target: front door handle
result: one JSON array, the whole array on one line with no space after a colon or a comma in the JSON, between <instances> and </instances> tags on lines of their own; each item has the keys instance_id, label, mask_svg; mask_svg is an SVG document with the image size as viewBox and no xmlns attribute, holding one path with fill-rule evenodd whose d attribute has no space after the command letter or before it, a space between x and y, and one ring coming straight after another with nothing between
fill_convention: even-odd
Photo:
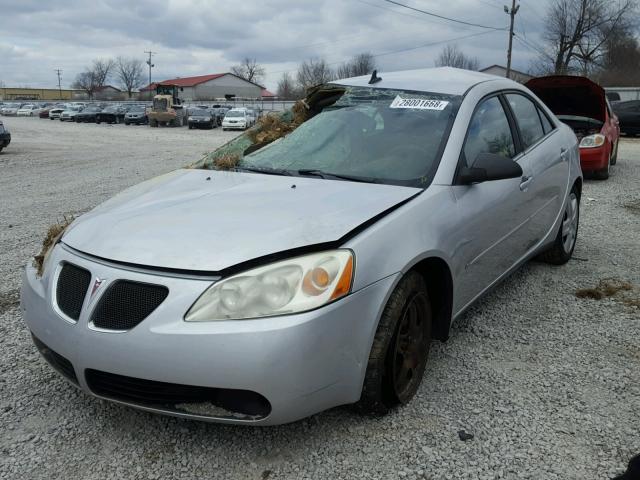
<instances>
[{"instance_id":1,"label":"front door handle","mask_svg":"<svg viewBox=\"0 0 640 480\"><path fill-rule=\"evenodd\" d=\"M560 153L560 157L562 161L566 160L567 149L563 148L561 148Z\"/></svg>"},{"instance_id":2,"label":"front door handle","mask_svg":"<svg viewBox=\"0 0 640 480\"><path fill-rule=\"evenodd\" d=\"M532 176L526 176L526 175L522 177L520 185L520 189L521 191L525 191L528 187L531 182L532 182L533 178Z\"/></svg>"}]
</instances>

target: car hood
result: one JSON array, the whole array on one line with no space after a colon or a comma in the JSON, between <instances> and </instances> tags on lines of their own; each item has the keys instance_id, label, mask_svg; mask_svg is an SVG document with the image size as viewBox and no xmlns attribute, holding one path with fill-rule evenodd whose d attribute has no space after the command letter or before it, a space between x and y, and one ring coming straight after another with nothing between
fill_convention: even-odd
<instances>
[{"instance_id":1,"label":"car hood","mask_svg":"<svg viewBox=\"0 0 640 480\"><path fill-rule=\"evenodd\" d=\"M322 179L191 169L181 169L148 181L126 190L75 221L64 235L62 242L81 252L118 262L172 269L216 272L249 260L292 249L339 240L355 228L422 191L417 188Z\"/></svg>"},{"instance_id":2,"label":"car hood","mask_svg":"<svg viewBox=\"0 0 640 480\"><path fill-rule=\"evenodd\" d=\"M556 116L566 115L592 118L604 122L606 118L606 99L605 90L599 85L585 77L559 75L555 76L540 77L529 80L525 85L541 99Z\"/></svg>"}]
</instances>

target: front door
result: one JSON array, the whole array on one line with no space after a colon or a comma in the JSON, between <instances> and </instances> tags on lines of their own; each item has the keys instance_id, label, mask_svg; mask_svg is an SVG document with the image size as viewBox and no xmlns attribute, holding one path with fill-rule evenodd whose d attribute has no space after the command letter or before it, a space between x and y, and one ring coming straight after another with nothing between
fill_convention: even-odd
<instances>
[{"instance_id":1,"label":"front door","mask_svg":"<svg viewBox=\"0 0 640 480\"><path fill-rule=\"evenodd\" d=\"M458 312L520 259L523 254L522 247L526 240L526 226L529 215L526 192L521 189L522 178L489 181L470 185L456 185L452 187L457 202L459 217L455 234L456 242L454 258L458 288L453 312ZM493 153L514 159L519 155L515 133L508 119L501 98L497 95L485 99L479 104L470 122L460 161L470 167L480 153Z\"/></svg>"}]
</instances>

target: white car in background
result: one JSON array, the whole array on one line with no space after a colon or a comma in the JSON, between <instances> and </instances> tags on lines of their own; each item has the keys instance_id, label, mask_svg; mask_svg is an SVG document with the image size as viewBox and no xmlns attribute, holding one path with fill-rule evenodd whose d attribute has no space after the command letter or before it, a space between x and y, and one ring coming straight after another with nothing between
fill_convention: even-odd
<instances>
[{"instance_id":1,"label":"white car in background","mask_svg":"<svg viewBox=\"0 0 640 480\"><path fill-rule=\"evenodd\" d=\"M248 114L247 109L243 108L235 108L230 110L225 114L222 124L223 131L229 129L239 129L244 130L248 128L252 125L252 117Z\"/></svg>"},{"instance_id":2,"label":"white car in background","mask_svg":"<svg viewBox=\"0 0 640 480\"><path fill-rule=\"evenodd\" d=\"M36 115L41 111L40 107L34 104L26 104L21 107L21 108L17 110L17 116L32 116Z\"/></svg>"},{"instance_id":3,"label":"white car in background","mask_svg":"<svg viewBox=\"0 0 640 480\"><path fill-rule=\"evenodd\" d=\"M4 106L0 109L0 113L5 116L17 116L17 111L21 108L23 104L14 103L12 104L8 104Z\"/></svg>"},{"instance_id":4,"label":"white car in background","mask_svg":"<svg viewBox=\"0 0 640 480\"><path fill-rule=\"evenodd\" d=\"M83 107L79 105L72 105L67 108L67 109L62 111L59 117L60 122L61 121L75 121L75 118L78 113L82 111Z\"/></svg>"},{"instance_id":5,"label":"white car in background","mask_svg":"<svg viewBox=\"0 0 640 480\"><path fill-rule=\"evenodd\" d=\"M250 121L250 125L248 126L252 126L256 124L257 118L257 114L255 110L248 108L246 110L248 117Z\"/></svg>"},{"instance_id":6,"label":"white car in background","mask_svg":"<svg viewBox=\"0 0 640 480\"><path fill-rule=\"evenodd\" d=\"M59 104L51 108L48 115L50 120L59 119L63 111L65 111L68 107L67 105L61 104L63 105Z\"/></svg>"}]
</instances>

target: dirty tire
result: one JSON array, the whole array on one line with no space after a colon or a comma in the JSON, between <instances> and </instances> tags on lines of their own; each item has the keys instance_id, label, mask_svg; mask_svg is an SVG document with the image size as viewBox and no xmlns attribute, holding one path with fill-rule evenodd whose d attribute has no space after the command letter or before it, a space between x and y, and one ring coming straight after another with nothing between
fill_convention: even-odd
<instances>
[{"instance_id":1,"label":"dirty tire","mask_svg":"<svg viewBox=\"0 0 640 480\"><path fill-rule=\"evenodd\" d=\"M431 341L432 318L426 283L419 273L411 271L402 278L390 296L379 322L371 349L360 400L355 406L360 413L371 415L384 415L397 405L408 403L415 394L421 382L426 365ZM420 335L408 335L412 331L418 331ZM414 324L414 329L406 327ZM407 347L407 343L413 344ZM406 351L404 356L402 350Z\"/></svg>"},{"instance_id":2,"label":"dirty tire","mask_svg":"<svg viewBox=\"0 0 640 480\"><path fill-rule=\"evenodd\" d=\"M617 161L618 150L619 144L619 139L617 143L616 141L615 149L613 154L611 157L610 161L610 165L616 165Z\"/></svg>"},{"instance_id":3,"label":"dirty tire","mask_svg":"<svg viewBox=\"0 0 640 480\"><path fill-rule=\"evenodd\" d=\"M558 233L552 247L538 256L538 260L555 265L561 265L567 263L572 256L576 243L579 224L580 198L575 185L569 196L569 198ZM575 200L575 222L572 227L573 229L573 238L570 245L567 244L567 238L566 234L565 223L574 210L570 207L570 203Z\"/></svg>"}]
</instances>

